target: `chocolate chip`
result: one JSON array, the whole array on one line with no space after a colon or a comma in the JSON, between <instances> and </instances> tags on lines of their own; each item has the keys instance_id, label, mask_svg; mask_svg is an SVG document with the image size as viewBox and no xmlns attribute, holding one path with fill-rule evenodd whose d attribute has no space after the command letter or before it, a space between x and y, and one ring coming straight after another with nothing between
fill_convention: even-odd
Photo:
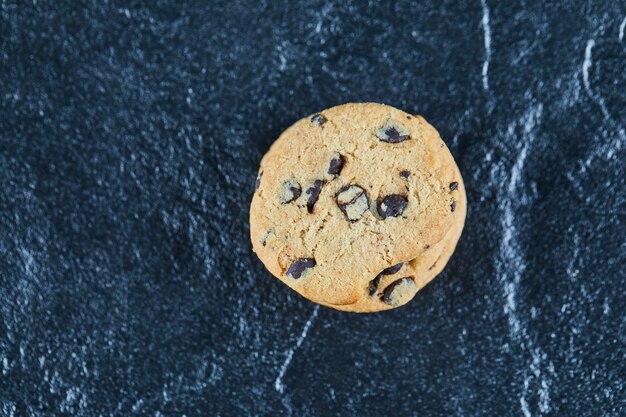
<instances>
[{"instance_id":1,"label":"chocolate chip","mask_svg":"<svg viewBox=\"0 0 626 417\"><path fill-rule=\"evenodd\" d=\"M396 273L402 268L403 264L404 263L400 263L385 269L381 272L381 274L386 275L392 275Z\"/></svg>"},{"instance_id":2,"label":"chocolate chip","mask_svg":"<svg viewBox=\"0 0 626 417\"><path fill-rule=\"evenodd\" d=\"M426 250L430 248L431 246L428 244L427 243L424 247L425 250L426 248Z\"/></svg>"},{"instance_id":3,"label":"chocolate chip","mask_svg":"<svg viewBox=\"0 0 626 417\"><path fill-rule=\"evenodd\" d=\"M280 200L282 204L287 204L297 199L301 194L301 187L299 183L294 180L288 180L283 183L280 195Z\"/></svg>"},{"instance_id":4,"label":"chocolate chip","mask_svg":"<svg viewBox=\"0 0 626 417\"><path fill-rule=\"evenodd\" d=\"M410 120L412 117L409 115L407 115L406 118Z\"/></svg>"},{"instance_id":5,"label":"chocolate chip","mask_svg":"<svg viewBox=\"0 0 626 417\"><path fill-rule=\"evenodd\" d=\"M374 279L370 281L369 286L369 294L370 296L375 294L378 288L378 286L382 278L382 274L378 274Z\"/></svg>"},{"instance_id":6,"label":"chocolate chip","mask_svg":"<svg viewBox=\"0 0 626 417\"><path fill-rule=\"evenodd\" d=\"M332 159L331 159L328 171L328 174L333 176L338 175L339 175L343 167L344 163L344 159L342 155L337 152L335 152Z\"/></svg>"},{"instance_id":7,"label":"chocolate chip","mask_svg":"<svg viewBox=\"0 0 626 417\"><path fill-rule=\"evenodd\" d=\"M264 235L261 241L262 245L265 247L270 236L273 233L273 229L269 229Z\"/></svg>"},{"instance_id":8,"label":"chocolate chip","mask_svg":"<svg viewBox=\"0 0 626 417\"><path fill-rule=\"evenodd\" d=\"M400 195L394 195L385 196L382 201L379 201L377 209L379 215L382 219L386 219L388 217L397 217L401 215L405 209L408 203L407 197Z\"/></svg>"},{"instance_id":9,"label":"chocolate chip","mask_svg":"<svg viewBox=\"0 0 626 417\"><path fill-rule=\"evenodd\" d=\"M306 194L308 195L307 204L307 209L309 213L312 213L315 204L319 196L322 187L324 183L322 180L315 180L311 187L306 190Z\"/></svg>"},{"instance_id":10,"label":"chocolate chip","mask_svg":"<svg viewBox=\"0 0 626 417\"><path fill-rule=\"evenodd\" d=\"M381 141L389 143L399 143L405 141L409 139L409 132L404 126L399 123L395 121L390 119L381 127L377 131L376 135Z\"/></svg>"},{"instance_id":11,"label":"chocolate chip","mask_svg":"<svg viewBox=\"0 0 626 417\"><path fill-rule=\"evenodd\" d=\"M451 212L454 212L456 208L456 201L454 200L453 199L450 206L451 208Z\"/></svg>"},{"instance_id":12,"label":"chocolate chip","mask_svg":"<svg viewBox=\"0 0 626 417\"><path fill-rule=\"evenodd\" d=\"M315 259L311 258L300 258L292 262L287 271L286 275L296 279L300 278L306 271L308 269L313 268L316 264Z\"/></svg>"},{"instance_id":13,"label":"chocolate chip","mask_svg":"<svg viewBox=\"0 0 626 417\"><path fill-rule=\"evenodd\" d=\"M257 176L255 184L255 191L256 191L260 188L261 180L261 179L263 175L263 171L260 171Z\"/></svg>"},{"instance_id":14,"label":"chocolate chip","mask_svg":"<svg viewBox=\"0 0 626 417\"><path fill-rule=\"evenodd\" d=\"M401 288L410 286L415 287L415 283L411 277L406 277L395 281L390 284L384 289L383 294L381 298L382 301L388 304L393 305L399 301L396 296L401 294L395 294L401 292Z\"/></svg>"},{"instance_id":15,"label":"chocolate chip","mask_svg":"<svg viewBox=\"0 0 626 417\"><path fill-rule=\"evenodd\" d=\"M327 120L321 113L317 113L311 117L310 122L314 125L318 126L322 126Z\"/></svg>"},{"instance_id":16,"label":"chocolate chip","mask_svg":"<svg viewBox=\"0 0 626 417\"><path fill-rule=\"evenodd\" d=\"M451 191L458 190L458 182L454 181L456 182L453 182L449 184L449 188Z\"/></svg>"},{"instance_id":17,"label":"chocolate chip","mask_svg":"<svg viewBox=\"0 0 626 417\"><path fill-rule=\"evenodd\" d=\"M366 191L358 185L353 184L344 187L340 189L336 197L336 201L339 208L350 222L355 222L362 218L369 208L369 200Z\"/></svg>"},{"instance_id":18,"label":"chocolate chip","mask_svg":"<svg viewBox=\"0 0 626 417\"><path fill-rule=\"evenodd\" d=\"M410 175L410 171L406 170L404 170L400 172L400 177L402 177L404 179L408 179Z\"/></svg>"}]
</instances>

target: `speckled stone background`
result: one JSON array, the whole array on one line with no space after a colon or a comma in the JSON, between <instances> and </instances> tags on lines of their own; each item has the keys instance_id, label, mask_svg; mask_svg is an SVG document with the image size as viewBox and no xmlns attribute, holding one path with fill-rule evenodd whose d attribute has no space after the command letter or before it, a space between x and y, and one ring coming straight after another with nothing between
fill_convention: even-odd
<instances>
[{"instance_id":1,"label":"speckled stone background","mask_svg":"<svg viewBox=\"0 0 626 417\"><path fill-rule=\"evenodd\" d=\"M200 415L387 416L622 416L626 414L626 110L626 4L620 1L495 1L345 2L265 1L235 2L0 1L0 416L196 416ZM383 102L424 116L438 128L456 158L467 183L469 208L466 230L446 271L404 308L379 314L353 315L318 307L296 295L265 271L248 244L248 207L260 158L280 132L302 116L350 100Z\"/></svg>"}]
</instances>

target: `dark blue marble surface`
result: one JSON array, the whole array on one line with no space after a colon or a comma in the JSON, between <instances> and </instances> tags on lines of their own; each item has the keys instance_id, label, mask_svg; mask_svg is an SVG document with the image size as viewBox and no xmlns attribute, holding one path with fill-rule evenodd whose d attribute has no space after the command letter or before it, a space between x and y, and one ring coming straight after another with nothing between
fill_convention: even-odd
<instances>
[{"instance_id":1,"label":"dark blue marble surface","mask_svg":"<svg viewBox=\"0 0 626 417\"><path fill-rule=\"evenodd\" d=\"M622 1L520 2L473 1L413 2L237 2L0 1L0 416L250 415L617 416L626 415L626 150L626 6ZM265 271L248 244L248 207L260 158L282 130L304 115L349 101L380 101L426 117L441 133L458 162L467 184L469 208L466 230L447 269L406 307L381 314L358 315L335 312L302 299Z\"/></svg>"}]
</instances>

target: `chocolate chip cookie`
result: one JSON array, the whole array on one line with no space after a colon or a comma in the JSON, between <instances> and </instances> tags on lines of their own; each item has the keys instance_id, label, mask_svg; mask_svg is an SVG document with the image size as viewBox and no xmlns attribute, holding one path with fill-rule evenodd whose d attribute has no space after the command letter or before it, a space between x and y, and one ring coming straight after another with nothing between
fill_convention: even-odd
<instances>
[{"instance_id":1,"label":"chocolate chip cookie","mask_svg":"<svg viewBox=\"0 0 626 417\"><path fill-rule=\"evenodd\" d=\"M354 304L338 305L325 305L339 310L356 312L381 311L380 299L385 295L385 290L389 294L391 284L402 277L409 276L413 278L415 286L404 292L394 291L383 300L390 304L390 308L404 304L412 299L415 294L443 270L454 251L463 229L466 211L465 199L458 199L455 210L459 213L458 218L441 241L426 248L422 255L407 262L401 263L382 271L371 280L369 286L369 297L363 297ZM465 192L462 180L459 180L457 186L463 194Z\"/></svg>"},{"instance_id":2,"label":"chocolate chip cookie","mask_svg":"<svg viewBox=\"0 0 626 417\"><path fill-rule=\"evenodd\" d=\"M430 271L422 272L424 261L434 257L437 264L431 271L444 264L454 248L465 218L465 194L461 177L452 156L434 128L419 116L412 116L389 106L372 103L351 103L328 109L298 121L282 134L262 159L250 212L250 226L253 249L270 272L300 294L318 303L348 311L379 311L405 304L432 277Z\"/></svg>"}]
</instances>

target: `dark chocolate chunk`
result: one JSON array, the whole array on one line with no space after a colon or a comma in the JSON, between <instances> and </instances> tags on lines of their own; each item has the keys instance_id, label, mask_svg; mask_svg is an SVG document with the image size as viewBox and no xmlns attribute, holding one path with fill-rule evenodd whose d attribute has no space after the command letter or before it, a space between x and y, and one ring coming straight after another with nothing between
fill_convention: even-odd
<instances>
[{"instance_id":1,"label":"dark chocolate chunk","mask_svg":"<svg viewBox=\"0 0 626 417\"><path fill-rule=\"evenodd\" d=\"M411 284L416 285L411 277L406 277L397 280L388 285L384 290L381 299L384 302L391 305L394 304L394 291L400 286L404 284Z\"/></svg>"},{"instance_id":2,"label":"dark chocolate chunk","mask_svg":"<svg viewBox=\"0 0 626 417\"><path fill-rule=\"evenodd\" d=\"M287 204L297 199L301 194L301 187L299 183L294 180L286 180L283 184L280 196L280 200L282 204Z\"/></svg>"},{"instance_id":3,"label":"dark chocolate chunk","mask_svg":"<svg viewBox=\"0 0 626 417\"><path fill-rule=\"evenodd\" d=\"M261 180L261 179L263 175L263 171L260 171L257 176L255 184L255 191L256 191L260 188Z\"/></svg>"},{"instance_id":4,"label":"dark chocolate chunk","mask_svg":"<svg viewBox=\"0 0 626 417\"><path fill-rule=\"evenodd\" d=\"M399 132L396 127L390 127L384 131L385 137L380 139L386 142L393 143L398 143L404 141L408 139L408 135L404 135Z\"/></svg>"},{"instance_id":5,"label":"dark chocolate chunk","mask_svg":"<svg viewBox=\"0 0 626 417\"><path fill-rule=\"evenodd\" d=\"M317 126L321 126L328 120L320 113L316 113L318 114L313 115L310 120L312 124Z\"/></svg>"},{"instance_id":6,"label":"dark chocolate chunk","mask_svg":"<svg viewBox=\"0 0 626 417\"><path fill-rule=\"evenodd\" d=\"M315 259L311 258L300 258L292 262L287 271L286 275L296 279L300 278L305 273L307 269L313 268L316 264Z\"/></svg>"},{"instance_id":7,"label":"dark chocolate chunk","mask_svg":"<svg viewBox=\"0 0 626 417\"><path fill-rule=\"evenodd\" d=\"M342 155L338 153L333 154L333 159L331 159L328 171L329 176L330 175L339 175L343 167L344 161L344 159Z\"/></svg>"},{"instance_id":8,"label":"dark chocolate chunk","mask_svg":"<svg viewBox=\"0 0 626 417\"><path fill-rule=\"evenodd\" d=\"M370 281L369 286L369 295L371 296L375 294L378 288L378 286L382 278L382 274L378 274L374 279Z\"/></svg>"},{"instance_id":9,"label":"dark chocolate chunk","mask_svg":"<svg viewBox=\"0 0 626 417\"><path fill-rule=\"evenodd\" d=\"M450 206L451 208L451 212L454 212L456 208L456 201L454 200L453 199Z\"/></svg>"},{"instance_id":10,"label":"dark chocolate chunk","mask_svg":"<svg viewBox=\"0 0 626 417\"><path fill-rule=\"evenodd\" d=\"M403 264L404 263L400 263L385 269L380 273L383 275L391 275L396 273L402 268Z\"/></svg>"},{"instance_id":11,"label":"dark chocolate chunk","mask_svg":"<svg viewBox=\"0 0 626 417\"><path fill-rule=\"evenodd\" d=\"M404 170L400 172L400 177L402 177L404 179L408 179L410 175L410 171L406 170Z\"/></svg>"},{"instance_id":12,"label":"dark chocolate chunk","mask_svg":"<svg viewBox=\"0 0 626 417\"><path fill-rule=\"evenodd\" d=\"M344 187L340 189L336 197L337 204L348 220L353 223L361 219L368 210L369 208L369 200L366 191L358 185L353 184Z\"/></svg>"},{"instance_id":13,"label":"dark chocolate chunk","mask_svg":"<svg viewBox=\"0 0 626 417\"><path fill-rule=\"evenodd\" d=\"M381 141L389 143L399 143L405 141L409 139L409 132L404 126L397 122L393 120L388 120L384 125L377 130L377 136Z\"/></svg>"},{"instance_id":14,"label":"dark chocolate chunk","mask_svg":"<svg viewBox=\"0 0 626 417\"><path fill-rule=\"evenodd\" d=\"M388 217L397 217L401 215L405 209L408 203L407 197L400 195L395 194L384 197L382 201L379 201L377 209L379 215L382 219L386 219Z\"/></svg>"},{"instance_id":15,"label":"dark chocolate chunk","mask_svg":"<svg viewBox=\"0 0 626 417\"><path fill-rule=\"evenodd\" d=\"M451 191L458 190L458 182L454 181L456 182L453 182L449 184L449 188Z\"/></svg>"},{"instance_id":16,"label":"dark chocolate chunk","mask_svg":"<svg viewBox=\"0 0 626 417\"><path fill-rule=\"evenodd\" d=\"M308 195L307 204L307 209L309 213L312 213L315 204L318 198L322 187L325 181L319 180L315 180L311 187L306 190L306 194Z\"/></svg>"}]
</instances>

